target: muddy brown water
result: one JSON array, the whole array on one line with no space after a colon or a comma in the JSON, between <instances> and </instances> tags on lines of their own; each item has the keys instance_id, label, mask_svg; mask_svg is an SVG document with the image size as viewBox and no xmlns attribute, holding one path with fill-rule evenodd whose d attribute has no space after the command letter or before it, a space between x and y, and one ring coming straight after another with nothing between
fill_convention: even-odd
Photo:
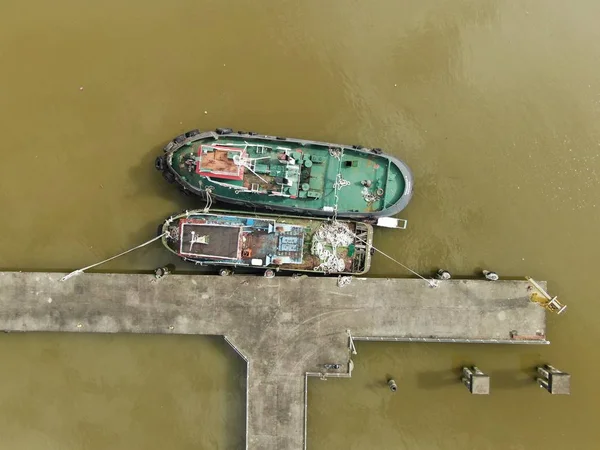
<instances>
[{"instance_id":1,"label":"muddy brown water","mask_svg":"<svg viewBox=\"0 0 600 450\"><path fill-rule=\"evenodd\" d=\"M513 2L489 1L232 1L30 1L3 0L0 5L0 122L3 132L0 171L0 268L22 270L74 270L150 239L163 216L193 206L153 170L153 160L167 139L189 129L225 126L274 134L381 147L407 161L416 177L415 197L402 216L410 221L408 231L378 230L375 244L404 263L424 273L443 266L458 276L472 276L484 266L508 277L531 276L549 281L550 290L570 307L564 316L549 318L550 347L499 347L421 344L359 344L353 379L309 383L309 449L530 449L595 448L600 432L596 425L599 318L596 308L600 213L599 182L600 160L600 2L585 0L570 4L557 0ZM239 449L244 445L244 366L219 338L82 335L0 335L0 449ZM546 361L573 374L571 397L550 397L531 381L533 365ZM492 375L492 396L474 399L456 381L456 369L464 363L474 363ZM157 244L101 268L108 271L143 271L173 260ZM380 256L375 256L372 276L408 276L405 270ZM399 383L394 395L384 385L390 375Z\"/></svg>"}]
</instances>

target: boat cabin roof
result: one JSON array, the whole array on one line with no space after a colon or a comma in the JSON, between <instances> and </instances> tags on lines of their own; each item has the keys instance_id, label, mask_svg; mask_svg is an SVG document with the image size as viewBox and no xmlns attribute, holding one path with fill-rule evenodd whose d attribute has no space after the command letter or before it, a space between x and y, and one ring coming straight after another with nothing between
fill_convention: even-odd
<instances>
[{"instance_id":1,"label":"boat cabin roof","mask_svg":"<svg viewBox=\"0 0 600 450\"><path fill-rule=\"evenodd\" d=\"M198 223L189 219L180 221L180 244L179 252L181 255L193 257L205 257L219 259L239 259L241 255L240 243L242 230L242 226L237 226L214 224Z\"/></svg>"},{"instance_id":2,"label":"boat cabin roof","mask_svg":"<svg viewBox=\"0 0 600 450\"><path fill-rule=\"evenodd\" d=\"M224 146L210 145L201 145L198 151L198 162L196 168L196 173L200 175L217 178L236 180L242 180L244 176L244 165L238 162L245 156L244 150L240 148Z\"/></svg>"},{"instance_id":3,"label":"boat cabin roof","mask_svg":"<svg viewBox=\"0 0 600 450\"><path fill-rule=\"evenodd\" d=\"M285 264L299 264L303 261L304 239L304 227L290 224L277 223L273 220L258 219L229 216L212 216L206 215L206 219L194 218L181 219L179 223L179 245L178 252L181 256L196 258L221 259L235 261L251 261L252 265Z\"/></svg>"}]
</instances>

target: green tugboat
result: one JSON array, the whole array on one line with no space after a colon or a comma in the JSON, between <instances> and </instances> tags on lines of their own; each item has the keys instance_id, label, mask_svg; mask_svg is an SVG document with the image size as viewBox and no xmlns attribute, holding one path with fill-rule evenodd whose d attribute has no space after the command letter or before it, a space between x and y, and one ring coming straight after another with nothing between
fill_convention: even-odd
<instances>
[{"instance_id":1,"label":"green tugboat","mask_svg":"<svg viewBox=\"0 0 600 450\"><path fill-rule=\"evenodd\" d=\"M253 214L213 210L209 212L202 210L194 210L171 216L159 228L159 236L167 249L181 258L199 265L218 266L226 271L234 267L246 267L271 273L279 270L331 274L361 275L370 269L373 232L371 224L355 221L330 221L326 219L267 214Z\"/></svg>"},{"instance_id":2,"label":"green tugboat","mask_svg":"<svg viewBox=\"0 0 600 450\"><path fill-rule=\"evenodd\" d=\"M341 145L307 140L271 136L220 128L215 131L203 132L194 130L181 135L169 142L164 149L165 154L156 159L155 166L168 182L178 184L184 193L248 207L306 215L358 219L372 219L391 216L405 208L413 193L412 173L404 163L395 157L383 154L380 149Z\"/></svg>"}]
</instances>

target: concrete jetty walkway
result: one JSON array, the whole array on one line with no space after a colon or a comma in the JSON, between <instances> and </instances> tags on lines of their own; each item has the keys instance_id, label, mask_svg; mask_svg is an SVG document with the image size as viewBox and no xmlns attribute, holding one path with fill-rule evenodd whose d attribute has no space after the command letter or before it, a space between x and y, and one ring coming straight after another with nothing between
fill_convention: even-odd
<instances>
[{"instance_id":1,"label":"concrete jetty walkway","mask_svg":"<svg viewBox=\"0 0 600 450\"><path fill-rule=\"evenodd\" d=\"M354 340L376 340L546 344L545 309L529 301L526 281L495 281L453 280L441 282L439 288L430 288L423 280L403 279L353 279L350 285L340 288L335 278L315 277L294 279L282 276L271 279L260 277L189 275L170 275L156 282L151 275L129 274L85 274L63 282L57 281L65 274L45 273L0 272L0 331L36 331L223 335L231 345L247 362L247 405L246 448L253 450L300 450L306 447L306 377L324 372L323 363L341 364L340 370L328 370L327 377L349 376L352 369L349 330Z\"/></svg>"}]
</instances>

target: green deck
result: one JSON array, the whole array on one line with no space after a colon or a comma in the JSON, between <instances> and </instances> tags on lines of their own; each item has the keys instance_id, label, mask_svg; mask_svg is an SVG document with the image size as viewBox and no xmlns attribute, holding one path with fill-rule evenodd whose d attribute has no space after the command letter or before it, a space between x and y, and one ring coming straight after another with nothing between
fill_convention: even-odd
<instances>
[{"instance_id":1,"label":"green deck","mask_svg":"<svg viewBox=\"0 0 600 450\"><path fill-rule=\"evenodd\" d=\"M385 156L349 149L345 149L340 159L331 156L328 147L314 144L301 144L283 141L262 140L257 138L250 139L233 136L223 136L218 139L208 138L191 142L173 152L169 161L172 168L191 188L204 189L210 186L216 196L251 204L277 207L283 206L301 209L327 210L336 206L336 190L334 186L338 172L349 184L338 188L338 212L353 212L366 213L383 210L395 204L405 191L405 181L400 169ZM245 164L243 180L229 179L214 175L208 179L204 174L211 173L207 169L201 174L197 173L197 167L202 164L206 154L218 150L222 165L231 170L234 166L234 157L240 152L230 152L219 147L244 149L246 155L243 159ZM294 164L283 164L280 159L286 153L295 160ZM288 178L290 185L282 186L282 178ZM364 186L364 180L370 180L370 187ZM278 191L282 195L273 195L273 191Z\"/></svg>"}]
</instances>

